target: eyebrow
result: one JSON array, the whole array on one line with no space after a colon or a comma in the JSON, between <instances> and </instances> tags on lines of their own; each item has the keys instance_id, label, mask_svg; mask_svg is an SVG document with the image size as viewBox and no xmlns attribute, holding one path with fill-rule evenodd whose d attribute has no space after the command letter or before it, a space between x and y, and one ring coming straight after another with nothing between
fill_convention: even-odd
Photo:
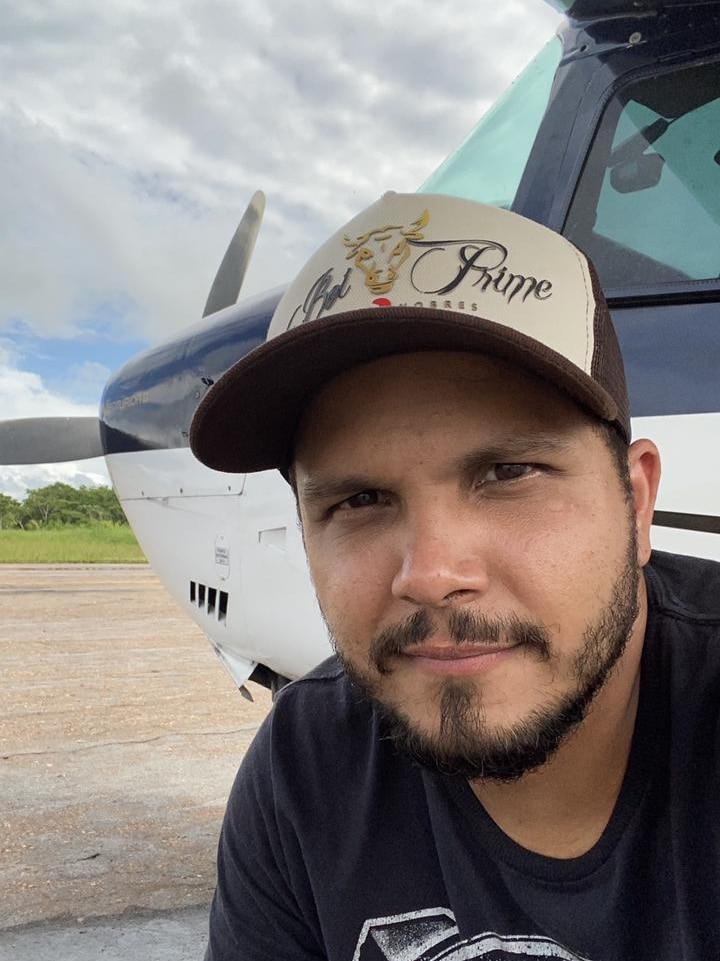
<instances>
[{"instance_id":1,"label":"eyebrow","mask_svg":"<svg viewBox=\"0 0 720 961\"><path fill-rule=\"evenodd\" d=\"M572 446L568 439L554 432L540 431L525 436L517 434L492 441L461 456L452 463L452 469L467 470L480 465L500 462L511 463L514 458L525 459L569 453Z\"/></svg>"},{"instance_id":2,"label":"eyebrow","mask_svg":"<svg viewBox=\"0 0 720 961\"><path fill-rule=\"evenodd\" d=\"M333 499L346 497L354 492L376 488L380 485L368 475L342 475L344 476L321 478L307 478L298 485L298 499L309 505Z\"/></svg>"},{"instance_id":3,"label":"eyebrow","mask_svg":"<svg viewBox=\"0 0 720 961\"><path fill-rule=\"evenodd\" d=\"M448 475L468 473L484 465L495 463L512 463L514 459L527 459L568 453L571 447L570 442L556 433L539 431L525 436L517 434L491 441L462 455L449 463L447 471ZM380 479L370 474L310 476L298 484L298 499L309 505L335 499L341 499L359 491L384 487Z\"/></svg>"}]
</instances>

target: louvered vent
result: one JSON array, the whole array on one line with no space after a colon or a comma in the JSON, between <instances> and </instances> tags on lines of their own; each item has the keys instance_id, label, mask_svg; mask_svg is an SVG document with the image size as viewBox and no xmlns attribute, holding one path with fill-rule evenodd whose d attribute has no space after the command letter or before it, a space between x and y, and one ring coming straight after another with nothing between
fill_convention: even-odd
<instances>
[{"instance_id":1,"label":"louvered vent","mask_svg":"<svg viewBox=\"0 0 720 961\"><path fill-rule=\"evenodd\" d=\"M226 622L229 597L228 593L195 581L190 581L190 603L208 615L222 623Z\"/></svg>"}]
</instances>

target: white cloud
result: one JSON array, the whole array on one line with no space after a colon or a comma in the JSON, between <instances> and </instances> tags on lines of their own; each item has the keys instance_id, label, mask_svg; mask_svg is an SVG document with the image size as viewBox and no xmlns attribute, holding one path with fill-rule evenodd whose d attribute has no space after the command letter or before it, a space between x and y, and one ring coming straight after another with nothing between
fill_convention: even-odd
<instances>
[{"instance_id":1,"label":"white cloud","mask_svg":"<svg viewBox=\"0 0 720 961\"><path fill-rule=\"evenodd\" d=\"M0 113L0 153L8 157L0 183L0 204L4 212L4 225L0 239L0 285L3 292L0 325L21 317L35 332L50 336L69 336L89 326L97 313L115 316L117 333L153 338L185 324L201 313L205 293L195 263L204 248L216 246L219 221L231 232L230 216L208 212L200 219L191 208L158 195L153 183L79 147L64 142L50 129L30 121L16 111ZM210 263L203 272L212 277Z\"/></svg>"},{"instance_id":2,"label":"white cloud","mask_svg":"<svg viewBox=\"0 0 720 961\"><path fill-rule=\"evenodd\" d=\"M62 464L37 465L18 467L0 466L0 492L22 501L28 491L60 482L76 487L112 486L103 459L94 459L82 462Z\"/></svg>"},{"instance_id":3,"label":"white cloud","mask_svg":"<svg viewBox=\"0 0 720 961\"><path fill-rule=\"evenodd\" d=\"M23 417L64 416L94 416L97 412L97 405L79 405L61 394L47 389L38 375L18 369L12 352L0 342L0 409L5 420ZM27 490L61 481L77 486L85 485L90 486L110 483L104 460L96 458L91 460L61 464L9 466L0 464L0 491L17 498L23 496Z\"/></svg>"},{"instance_id":4,"label":"white cloud","mask_svg":"<svg viewBox=\"0 0 720 961\"><path fill-rule=\"evenodd\" d=\"M111 312L120 333L155 340L198 317L225 246L248 199L258 186L268 193L268 213L246 291L250 293L286 281L325 235L388 188L414 190L549 36L559 17L538 0L513 0L494 10L471 8L456 0L439 5L428 0L304 3L287 0L236 3L229 0L169 0L160 6L147 0L92 4L79 0L49 4L10 1L3 9L4 43L0 49L5 105L0 114L0 154L4 158L0 197L4 217L0 232L0 329L16 316L40 333L66 336L88 324L99 309Z\"/></svg>"},{"instance_id":5,"label":"white cloud","mask_svg":"<svg viewBox=\"0 0 720 961\"><path fill-rule=\"evenodd\" d=\"M22 417L51 416L91 416L97 414L97 405L78 404L63 395L47 389L39 375L17 368L17 356L8 346L0 341L0 410L4 419L12 419Z\"/></svg>"}]
</instances>

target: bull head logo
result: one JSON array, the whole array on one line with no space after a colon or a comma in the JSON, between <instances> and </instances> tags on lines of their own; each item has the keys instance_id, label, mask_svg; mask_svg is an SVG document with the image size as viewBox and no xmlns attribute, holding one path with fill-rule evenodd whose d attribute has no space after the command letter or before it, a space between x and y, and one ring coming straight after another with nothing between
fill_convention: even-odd
<instances>
[{"instance_id":1,"label":"bull head logo","mask_svg":"<svg viewBox=\"0 0 720 961\"><path fill-rule=\"evenodd\" d=\"M345 235L344 244L349 250L346 259L354 259L354 264L365 274L365 285L375 294L384 294L391 290L398 275L398 270L410 255L409 241L424 239L422 231L429 221L429 211L426 209L417 220L408 227L400 225L388 225L374 229L354 239Z\"/></svg>"}]
</instances>

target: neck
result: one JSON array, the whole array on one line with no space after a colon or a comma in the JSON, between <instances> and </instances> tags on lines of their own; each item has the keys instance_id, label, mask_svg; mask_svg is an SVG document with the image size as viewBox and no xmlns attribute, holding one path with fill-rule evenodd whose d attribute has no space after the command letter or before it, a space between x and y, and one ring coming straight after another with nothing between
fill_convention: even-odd
<instances>
[{"instance_id":1,"label":"neck","mask_svg":"<svg viewBox=\"0 0 720 961\"><path fill-rule=\"evenodd\" d=\"M590 850L599 839L612 815L627 768L635 725L639 695L640 663L647 616L646 592L641 584L640 613L624 653L579 727L561 746L552 758L540 768L511 783L484 781L469 782L473 792L496 823L511 839L528 850L550 857L567 859L580 856Z\"/></svg>"}]
</instances>

